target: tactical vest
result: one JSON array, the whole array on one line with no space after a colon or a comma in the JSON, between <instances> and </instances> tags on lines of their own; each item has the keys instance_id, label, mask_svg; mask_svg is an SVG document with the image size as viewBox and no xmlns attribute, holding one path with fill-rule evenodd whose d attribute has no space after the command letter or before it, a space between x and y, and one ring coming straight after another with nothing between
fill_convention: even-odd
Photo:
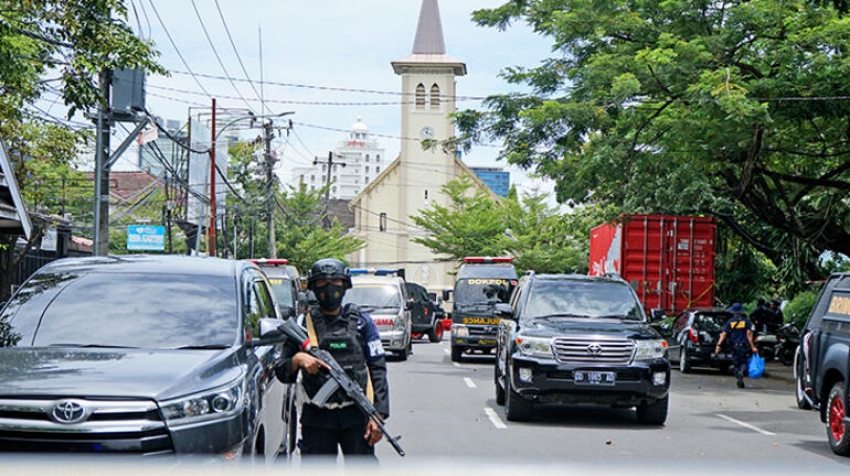
<instances>
[{"instance_id":1,"label":"tactical vest","mask_svg":"<svg viewBox=\"0 0 850 476\"><path fill-rule=\"evenodd\" d=\"M319 348L328 351L345 371L347 375L365 391L368 383L368 369L364 352L364 344L357 327L360 316L360 308L354 304L349 304L344 307L342 319L335 319L330 325L318 306L313 306L310 310L311 319L315 328ZM308 396L312 398L330 377L326 374L311 375L304 373L302 384ZM327 401L327 405L342 404L350 401L343 391L339 389Z\"/></svg>"}]
</instances>

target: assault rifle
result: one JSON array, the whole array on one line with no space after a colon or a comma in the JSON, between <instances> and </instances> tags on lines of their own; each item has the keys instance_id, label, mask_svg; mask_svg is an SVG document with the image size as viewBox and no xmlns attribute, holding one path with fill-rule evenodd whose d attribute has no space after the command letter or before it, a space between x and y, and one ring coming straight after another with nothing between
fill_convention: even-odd
<instances>
[{"instance_id":1,"label":"assault rifle","mask_svg":"<svg viewBox=\"0 0 850 476\"><path fill-rule=\"evenodd\" d=\"M317 348L311 346L307 335L303 328L296 323L294 319L288 319L278 327L281 332L298 343L302 351L306 352L328 365L330 378L320 389L312 399L313 403L320 406L324 404L336 390L341 388L345 393L355 404L371 421L375 422L395 451L401 456L405 456L405 452L399 443L400 436L394 437L389 434L385 426L385 422L372 403L357 383L352 380L330 353L325 350Z\"/></svg>"}]
</instances>

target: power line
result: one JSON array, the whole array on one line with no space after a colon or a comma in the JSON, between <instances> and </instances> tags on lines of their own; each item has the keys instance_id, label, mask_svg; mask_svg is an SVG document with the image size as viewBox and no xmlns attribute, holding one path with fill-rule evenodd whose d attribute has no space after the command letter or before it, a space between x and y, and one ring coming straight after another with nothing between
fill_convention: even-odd
<instances>
[{"instance_id":1,"label":"power line","mask_svg":"<svg viewBox=\"0 0 850 476\"><path fill-rule=\"evenodd\" d=\"M233 50L245 76L255 94L263 104L264 109L265 107L265 101L261 94L258 91L250 77L239 53L219 4L219 0L215 0L216 7L228 38Z\"/></svg>"},{"instance_id":2,"label":"power line","mask_svg":"<svg viewBox=\"0 0 850 476\"><path fill-rule=\"evenodd\" d=\"M152 0L148 0L156 16L166 35L176 52L181 61L187 69L188 73L192 76L195 81L208 97L212 98L202 84L191 68L174 41L171 35Z\"/></svg>"},{"instance_id":3,"label":"power line","mask_svg":"<svg viewBox=\"0 0 850 476\"><path fill-rule=\"evenodd\" d=\"M249 109L253 111L252 107L244 98L231 77L228 72L210 36L197 7L195 0L191 0L191 3L205 36L215 56L225 75L241 100L247 105Z\"/></svg>"}]
</instances>

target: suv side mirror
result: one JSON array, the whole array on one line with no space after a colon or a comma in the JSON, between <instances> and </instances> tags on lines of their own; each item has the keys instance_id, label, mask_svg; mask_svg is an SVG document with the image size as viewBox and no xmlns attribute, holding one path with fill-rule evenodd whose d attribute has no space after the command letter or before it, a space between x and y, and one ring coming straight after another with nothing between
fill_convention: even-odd
<instances>
[{"instance_id":1,"label":"suv side mirror","mask_svg":"<svg viewBox=\"0 0 850 476\"><path fill-rule=\"evenodd\" d=\"M442 297L443 301L449 301L451 300L451 296L452 290L450 290L446 289L442 291Z\"/></svg>"},{"instance_id":2,"label":"suv side mirror","mask_svg":"<svg viewBox=\"0 0 850 476\"><path fill-rule=\"evenodd\" d=\"M652 309L650 312L650 322L656 322L663 321L666 317L666 316L663 309Z\"/></svg>"},{"instance_id":3,"label":"suv side mirror","mask_svg":"<svg viewBox=\"0 0 850 476\"><path fill-rule=\"evenodd\" d=\"M508 319L515 320L512 307L508 304L504 303L497 303L494 308L494 316L500 319Z\"/></svg>"}]
</instances>

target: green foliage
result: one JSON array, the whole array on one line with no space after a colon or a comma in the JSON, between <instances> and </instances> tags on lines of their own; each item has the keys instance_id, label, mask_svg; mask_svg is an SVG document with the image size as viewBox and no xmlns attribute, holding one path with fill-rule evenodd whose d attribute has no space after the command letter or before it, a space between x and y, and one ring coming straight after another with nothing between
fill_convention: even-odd
<instances>
[{"instance_id":1,"label":"green foliage","mask_svg":"<svg viewBox=\"0 0 850 476\"><path fill-rule=\"evenodd\" d=\"M708 214L722 217L743 240L724 249L723 267L739 276L725 277L723 293L738 293L753 270L753 294L762 290L766 256L789 293L819 273L817 258L825 249L850 255L850 170L846 165L850 152L850 102L849 63L850 25L834 2L788 1L735 1L718 3L677 0L656 1L524 0L474 12L473 19L480 25L503 29L521 20L552 42L553 55L531 68L506 66L501 76L509 83L523 86L531 93L491 96L485 103L486 111L460 111L455 117L459 136L451 142L463 151L478 142L505 142L501 158L554 179L558 201L609 205L627 213ZM752 250L738 250L745 242Z\"/></svg>"},{"instance_id":2,"label":"green foliage","mask_svg":"<svg viewBox=\"0 0 850 476\"><path fill-rule=\"evenodd\" d=\"M802 329L811 311L815 304L820 290L808 290L798 294L796 297L786 304L783 310L783 314L786 322L792 322L796 325L798 329Z\"/></svg>"}]
</instances>

